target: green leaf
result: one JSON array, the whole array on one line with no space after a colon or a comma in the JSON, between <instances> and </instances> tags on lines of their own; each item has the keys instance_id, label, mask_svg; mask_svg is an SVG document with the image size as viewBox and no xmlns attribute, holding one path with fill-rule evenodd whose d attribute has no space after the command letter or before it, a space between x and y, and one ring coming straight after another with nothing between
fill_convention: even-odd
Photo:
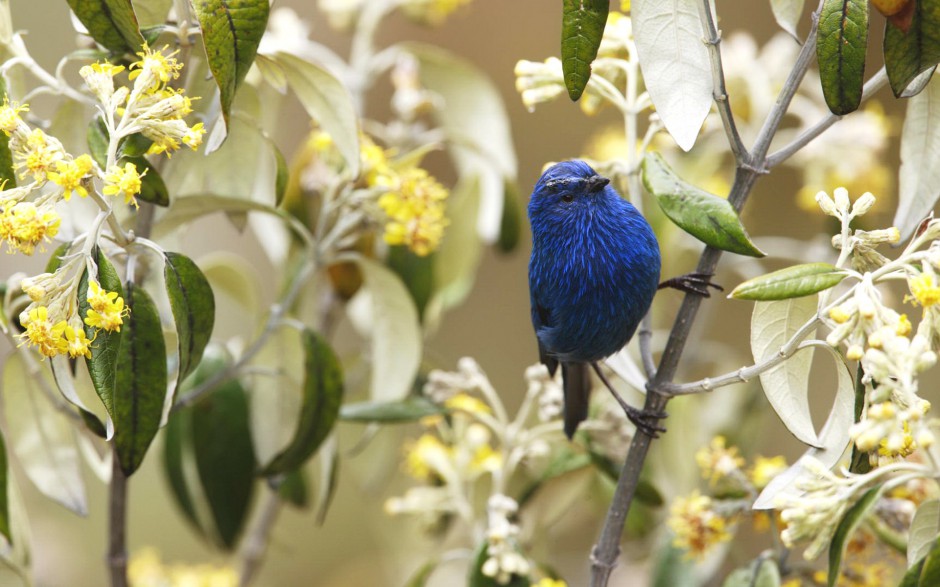
<instances>
[{"instance_id":1,"label":"green leaf","mask_svg":"<svg viewBox=\"0 0 940 587\"><path fill-rule=\"evenodd\" d=\"M140 156L138 157L126 157L120 162L121 166L125 162L133 163L139 173L143 174L141 178L141 190L137 197L139 200L160 206L165 207L169 206L169 196L167 188L159 172L146 158Z\"/></svg>"},{"instance_id":2,"label":"green leaf","mask_svg":"<svg viewBox=\"0 0 940 587\"><path fill-rule=\"evenodd\" d=\"M917 509L910 524L907 554L907 561L909 568L927 555L934 546L940 531L940 500L932 499L923 502Z\"/></svg>"},{"instance_id":3,"label":"green leaf","mask_svg":"<svg viewBox=\"0 0 940 587\"><path fill-rule=\"evenodd\" d=\"M571 100L576 101L580 98L590 78L592 63L596 57L606 25L609 9L609 0L564 0L563 9L561 51L564 79Z\"/></svg>"},{"instance_id":4,"label":"green leaf","mask_svg":"<svg viewBox=\"0 0 940 587\"><path fill-rule=\"evenodd\" d=\"M339 418L347 421L369 423L407 423L416 421L424 417L446 413L446 409L423 397L411 396L400 401L386 402L363 402L343 405L340 411Z\"/></svg>"},{"instance_id":5,"label":"green leaf","mask_svg":"<svg viewBox=\"0 0 940 587\"><path fill-rule=\"evenodd\" d=\"M87 142L91 156L102 170L107 168L107 153L109 145L109 134L102 116L95 116L89 123L86 133Z\"/></svg>"},{"instance_id":6,"label":"green leaf","mask_svg":"<svg viewBox=\"0 0 940 587\"><path fill-rule=\"evenodd\" d=\"M868 35L868 25L869 15L868 0L825 0L821 11L817 33L817 57L824 97L829 108L834 114L843 115L856 110L861 102Z\"/></svg>"},{"instance_id":7,"label":"green leaf","mask_svg":"<svg viewBox=\"0 0 940 587\"><path fill-rule=\"evenodd\" d=\"M9 143L10 137L4 133L0 133L0 184L2 184L4 189L9 189L16 186L16 178L13 166L12 153L9 147ZM0 96L7 96L6 83L4 78L0 75Z\"/></svg>"},{"instance_id":8,"label":"green leaf","mask_svg":"<svg viewBox=\"0 0 940 587\"><path fill-rule=\"evenodd\" d=\"M192 407L192 436L196 466L203 494L208 503L216 531L222 546L228 550L234 548L248 518L255 485L256 461L250 436L248 398L245 390L238 380L231 380L217 388L198 403Z\"/></svg>"},{"instance_id":9,"label":"green leaf","mask_svg":"<svg viewBox=\"0 0 940 587\"><path fill-rule=\"evenodd\" d=\"M422 316L432 294L434 261L433 255L418 256L404 245L389 247L386 263L390 269L399 276L411 295L416 307L419 316Z\"/></svg>"},{"instance_id":10,"label":"green leaf","mask_svg":"<svg viewBox=\"0 0 940 587\"><path fill-rule=\"evenodd\" d=\"M205 535L198 518L194 501L188 486L186 475L186 466L187 456L192 457L192 410L184 409L171 413L165 428L164 439L163 465L164 473L177 506L181 509L185 518L196 530Z\"/></svg>"},{"instance_id":11,"label":"green leaf","mask_svg":"<svg viewBox=\"0 0 940 587\"><path fill-rule=\"evenodd\" d=\"M283 72L288 84L310 117L317 121L321 128L328 133L345 161L350 175L358 176L360 167L359 134L358 120L351 96L345 86L333 75L319 66L287 53L278 52L271 55L261 55L261 60L268 59L268 65L275 64Z\"/></svg>"},{"instance_id":12,"label":"green leaf","mask_svg":"<svg viewBox=\"0 0 940 587\"><path fill-rule=\"evenodd\" d=\"M211 337L215 315L215 303L213 291L206 277L194 262L183 254L168 252L165 256L164 274L167 292L176 326L180 354L179 381L182 382L197 366Z\"/></svg>"},{"instance_id":13,"label":"green leaf","mask_svg":"<svg viewBox=\"0 0 940 587\"><path fill-rule=\"evenodd\" d=\"M303 334L303 343L305 355L305 377L303 389L303 400L298 424L291 441L264 469L262 474L269 475L287 472L300 466L313 455L332 430L338 416L343 394L343 376L342 369L333 350L323 338L307 329Z\"/></svg>"},{"instance_id":14,"label":"green leaf","mask_svg":"<svg viewBox=\"0 0 940 587\"><path fill-rule=\"evenodd\" d=\"M316 502L317 515L316 520L318 525L323 525L338 486L340 462L335 436L327 441L321 449L318 458L319 471L318 494Z\"/></svg>"},{"instance_id":15,"label":"green leaf","mask_svg":"<svg viewBox=\"0 0 940 587\"><path fill-rule=\"evenodd\" d=\"M13 544L13 536L11 532L10 515L8 488L8 461L6 443L2 432L0 432L0 532L6 539L9 544Z\"/></svg>"},{"instance_id":16,"label":"green leaf","mask_svg":"<svg viewBox=\"0 0 940 587\"><path fill-rule=\"evenodd\" d=\"M482 571L482 567L489 558L487 552L488 542L484 539L476 550L469 572L467 587L529 587L531 582L528 576L513 575L509 581L505 583L499 583L493 578L485 575Z\"/></svg>"},{"instance_id":17,"label":"green leaf","mask_svg":"<svg viewBox=\"0 0 940 587\"><path fill-rule=\"evenodd\" d=\"M89 347L92 355L91 359L86 359L89 374L96 392L113 421L115 416L114 408L115 380L116 366L124 333L99 330L85 323L84 328L87 338L93 341ZM102 251L98 248L96 255L98 270L97 280L101 288L110 292L115 292L127 302L120 279L113 266ZM87 300L88 284L88 273L86 269L79 283L78 292L78 301L79 315L83 320L91 308Z\"/></svg>"},{"instance_id":18,"label":"green leaf","mask_svg":"<svg viewBox=\"0 0 940 587\"><path fill-rule=\"evenodd\" d=\"M62 258L67 255L72 243L69 241L58 246L53 252L49 259L45 268L45 273L55 273L62 264Z\"/></svg>"},{"instance_id":19,"label":"green leaf","mask_svg":"<svg viewBox=\"0 0 940 587\"><path fill-rule=\"evenodd\" d=\"M210 70L219 88L222 113L227 126L229 115L236 91L248 72L255 58L256 52L267 23L270 7L269 0L193 0L193 6L201 28Z\"/></svg>"},{"instance_id":20,"label":"green leaf","mask_svg":"<svg viewBox=\"0 0 940 587\"><path fill-rule=\"evenodd\" d=\"M115 371L112 419L115 427L115 447L121 468L127 476L133 474L140 465L160 425L167 388L167 370L166 351L160 319L156 306L148 294L138 286L128 281L126 290L129 313L125 318L121 333L122 341L118 350Z\"/></svg>"},{"instance_id":21,"label":"green leaf","mask_svg":"<svg viewBox=\"0 0 940 587\"><path fill-rule=\"evenodd\" d=\"M934 543L932 548L929 553L912 567L908 571L903 578L900 587L932 587L936 585L940 585L940 539Z\"/></svg>"},{"instance_id":22,"label":"green leaf","mask_svg":"<svg viewBox=\"0 0 940 587\"><path fill-rule=\"evenodd\" d=\"M278 488L278 495L281 500L303 510L309 505L309 489L304 468L298 468L286 474Z\"/></svg>"},{"instance_id":23,"label":"green leaf","mask_svg":"<svg viewBox=\"0 0 940 587\"><path fill-rule=\"evenodd\" d=\"M913 566L908 569L898 586L899 587L919 587L920 583L920 577L926 562L926 557L919 561Z\"/></svg>"},{"instance_id":24,"label":"green leaf","mask_svg":"<svg viewBox=\"0 0 940 587\"><path fill-rule=\"evenodd\" d=\"M642 166L644 186L656 199L666 216L682 229L711 247L747 256L760 257L766 256L751 241L737 214L729 202L681 180L668 166L658 153L649 153L644 159Z\"/></svg>"},{"instance_id":25,"label":"green leaf","mask_svg":"<svg viewBox=\"0 0 940 587\"><path fill-rule=\"evenodd\" d=\"M269 142L275 158L276 165L275 184L275 206L279 207L283 201L287 190L290 172L288 164L281 150L273 142Z\"/></svg>"},{"instance_id":26,"label":"green leaf","mask_svg":"<svg viewBox=\"0 0 940 587\"><path fill-rule=\"evenodd\" d=\"M898 174L898 203L893 222L899 229L902 240L908 240L923 220L933 209L940 194L936 187L940 181L940 77L936 77L927 85L926 90L908 100L900 140L900 153L901 165Z\"/></svg>"},{"instance_id":27,"label":"green leaf","mask_svg":"<svg viewBox=\"0 0 940 587\"><path fill-rule=\"evenodd\" d=\"M68 0L68 4L94 40L114 53L135 53L141 49L144 39L141 33L131 0Z\"/></svg>"},{"instance_id":28,"label":"green leaf","mask_svg":"<svg viewBox=\"0 0 940 587\"><path fill-rule=\"evenodd\" d=\"M406 583L406 587L426 587L428 580L440 563L439 559L435 558L420 567L414 574L412 574Z\"/></svg>"},{"instance_id":29,"label":"green leaf","mask_svg":"<svg viewBox=\"0 0 940 587\"><path fill-rule=\"evenodd\" d=\"M654 563L651 583L651 587L698 587L700 583L696 576L692 562L686 556L686 551L679 549L668 542L660 551L660 555Z\"/></svg>"},{"instance_id":30,"label":"green leaf","mask_svg":"<svg viewBox=\"0 0 940 587\"><path fill-rule=\"evenodd\" d=\"M515 250L519 243L523 218L522 204L517 183L507 179L505 183L504 200L499 236L497 242L497 249L503 253L509 253Z\"/></svg>"},{"instance_id":31,"label":"green leaf","mask_svg":"<svg viewBox=\"0 0 940 587\"><path fill-rule=\"evenodd\" d=\"M586 468L592 464L591 456L582 452L577 452L566 448L555 455L540 476L529 484L519 495L518 502L520 506L528 502L544 484L554 479L575 471Z\"/></svg>"},{"instance_id":32,"label":"green leaf","mask_svg":"<svg viewBox=\"0 0 940 587\"><path fill-rule=\"evenodd\" d=\"M869 490L848 510L836 529L830 544L829 553L828 586L833 587L836 583L840 575L840 569L846 546L852 534L870 512L881 495L883 486L877 486Z\"/></svg>"},{"instance_id":33,"label":"green leaf","mask_svg":"<svg viewBox=\"0 0 940 587\"><path fill-rule=\"evenodd\" d=\"M838 284L848 276L847 272L843 271L828 263L811 263L793 266L751 279L737 286L728 297L742 300L765 301L781 300L811 295L828 289Z\"/></svg>"},{"instance_id":34,"label":"green leaf","mask_svg":"<svg viewBox=\"0 0 940 587\"><path fill-rule=\"evenodd\" d=\"M771 558L761 556L746 567L739 568L732 572L725 580L722 584L722 587L779 587L781 583L780 572L776 562Z\"/></svg>"},{"instance_id":35,"label":"green leaf","mask_svg":"<svg viewBox=\"0 0 940 587\"><path fill-rule=\"evenodd\" d=\"M913 18L909 29L906 33L890 22L886 22L883 47L885 63L890 85L896 97L901 97L912 82L923 72L935 67L940 61L940 0L917 0L914 7Z\"/></svg>"}]
</instances>

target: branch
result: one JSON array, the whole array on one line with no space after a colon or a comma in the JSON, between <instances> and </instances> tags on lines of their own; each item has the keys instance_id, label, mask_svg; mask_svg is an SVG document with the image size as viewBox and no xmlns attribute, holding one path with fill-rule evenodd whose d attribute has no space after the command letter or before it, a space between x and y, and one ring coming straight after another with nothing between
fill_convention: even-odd
<instances>
[{"instance_id":1,"label":"branch","mask_svg":"<svg viewBox=\"0 0 940 587\"><path fill-rule=\"evenodd\" d=\"M830 112L827 116L806 130L790 143L767 157L766 167L775 167L786 160L811 142L834 124L842 119L843 115L837 115ZM885 68L883 67L865 83L861 100L865 101L884 86L888 80Z\"/></svg>"},{"instance_id":2,"label":"branch","mask_svg":"<svg viewBox=\"0 0 940 587\"><path fill-rule=\"evenodd\" d=\"M713 97L724 127L730 147L736 159L740 161L748 156L748 152L738 132L730 105L727 92L720 49L721 36L714 21L711 8L711 0L703 0L699 5L700 15L704 25L706 37L704 41L707 47L712 68L713 82Z\"/></svg>"},{"instance_id":3,"label":"branch","mask_svg":"<svg viewBox=\"0 0 940 587\"><path fill-rule=\"evenodd\" d=\"M737 212L743 207L759 175L766 172L766 155L770 144L815 54L817 25L822 4L821 0L813 15L811 30L773 108L769 114L750 154L744 153L736 154L737 167L734 182L728 199ZM626 516L633 499L652 439L648 432L637 429L624 464L600 538L592 552L591 587L605 587L619 555L619 544ZM649 383L644 410L648 415L663 412L671 396L660 392L675 377L683 350L703 297L692 294L686 294L675 320L655 378ZM696 272L714 274L722 251L707 246L701 255ZM710 17L711 9L709 0L705 0L705 11Z\"/></svg>"},{"instance_id":4,"label":"branch","mask_svg":"<svg viewBox=\"0 0 940 587\"><path fill-rule=\"evenodd\" d=\"M116 449L112 454L112 471L109 496L109 546L107 559L111 581L111 587L127 587L127 555L126 544L127 478L121 468Z\"/></svg>"},{"instance_id":5,"label":"branch","mask_svg":"<svg viewBox=\"0 0 940 587\"><path fill-rule=\"evenodd\" d=\"M278 492L280 482L276 482L273 486L268 486L263 506L255 524L245 539L242 551L242 566L239 578L239 587L247 587L260 569L268 542L270 533L275 523L282 504Z\"/></svg>"}]
</instances>

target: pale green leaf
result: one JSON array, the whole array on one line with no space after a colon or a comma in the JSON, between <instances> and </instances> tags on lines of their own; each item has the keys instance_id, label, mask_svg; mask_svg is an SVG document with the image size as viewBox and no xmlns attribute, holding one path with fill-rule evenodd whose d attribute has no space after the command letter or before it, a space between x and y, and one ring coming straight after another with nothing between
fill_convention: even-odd
<instances>
[{"instance_id":1,"label":"pale green leaf","mask_svg":"<svg viewBox=\"0 0 940 587\"><path fill-rule=\"evenodd\" d=\"M442 98L444 106L433 113L450 142L448 150L462 181L469 181L472 176L478 177L480 194L479 211L475 216L477 232L486 243L494 243L499 238L505 194L505 181L515 181L517 174L517 160L506 109L499 92L493 83L478 67L467 61L433 46L410 43L404 47L419 60L422 85Z\"/></svg>"},{"instance_id":2,"label":"pale green leaf","mask_svg":"<svg viewBox=\"0 0 940 587\"><path fill-rule=\"evenodd\" d=\"M390 270L373 260L358 256L348 256L341 260L355 261L359 267L364 280L363 286L348 305L348 310L361 335L371 338L371 353L372 371L369 397L374 401L396 401L405 397L409 392L419 367L422 350L422 339L417 312L410 295L401 280Z\"/></svg>"},{"instance_id":3,"label":"pale green leaf","mask_svg":"<svg viewBox=\"0 0 940 587\"><path fill-rule=\"evenodd\" d=\"M42 494L80 515L87 515L87 502L80 461L71 420L51 403L50 394L56 393L55 383L47 369L31 357L27 361L19 354L8 355L3 372L2 386L3 410L6 422L5 430L7 444L28 478Z\"/></svg>"},{"instance_id":4,"label":"pale green leaf","mask_svg":"<svg viewBox=\"0 0 940 587\"><path fill-rule=\"evenodd\" d=\"M779 587L781 583L780 571L775 560L768 557L760 557L747 566L737 569L730 574L722 584L722 587Z\"/></svg>"},{"instance_id":5,"label":"pale green leaf","mask_svg":"<svg viewBox=\"0 0 940 587\"><path fill-rule=\"evenodd\" d=\"M893 224L900 229L902 240L909 238L920 223L933 208L940 194L937 188L940 183L940 80L934 78L924 91L908 100L906 113L901 135L900 155L901 163L898 178L898 205Z\"/></svg>"},{"instance_id":6,"label":"pale green leaf","mask_svg":"<svg viewBox=\"0 0 940 587\"><path fill-rule=\"evenodd\" d=\"M928 552L932 549L940 532L940 500L931 499L924 502L917 508L910 525L907 553L907 561L908 567L912 567L915 563L925 557Z\"/></svg>"},{"instance_id":7,"label":"pale green leaf","mask_svg":"<svg viewBox=\"0 0 940 587\"><path fill-rule=\"evenodd\" d=\"M760 381L766 397L788 430L805 445L818 446L819 441L812 420L808 399L810 370L814 352L813 348L801 350L784 362L760 374ZM777 301L756 303L751 322L751 349L756 364L775 356L785 343L817 313L817 298L813 296Z\"/></svg>"},{"instance_id":8,"label":"pale green leaf","mask_svg":"<svg viewBox=\"0 0 940 587\"><path fill-rule=\"evenodd\" d=\"M409 397L400 401L386 402L364 402L342 405L339 418L348 421L366 423L405 423L414 422L427 416L443 414L447 410L423 397Z\"/></svg>"},{"instance_id":9,"label":"pale green leaf","mask_svg":"<svg viewBox=\"0 0 940 587\"><path fill-rule=\"evenodd\" d=\"M288 446L298 425L299 415L301 410L304 357L300 334L294 329L279 329L271 336L252 364L260 366L271 373L254 376L250 386L250 401L251 437L259 463L268 463Z\"/></svg>"},{"instance_id":10,"label":"pale green leaf","mask_svg":"<svg viewBox=\"0 0 940 587\"><path fill-rule=\"evenodd\" d=\"M666 128L681 149L687 151L691 149L713 102L713 78L699 10L699 0L675 0L669 3L656 0L632 0L631 11L636 46L644 81L653 103Z\"/></svg>"},{"instance_id":11,"label":"pale green leaf","mask_svg":"<svg viewBox=\"0 0 940 587\"><path fill-rule=\"evenodd\" d=\"M810 263L790 267L751 279L737 286L728 297L737 299L759 301L768 301L781 300L811 295L835 286L847 277L847 273L828 263Z\"/></svg>"},{"instance_id":12,"label":"pale green leaf","mask_svg":"<svg viewBox=\"0 0 940 587\"><path fill-rule=\"evenodd\" d=\"M793 37L799 41L797 30L797 26L803 12L805 0L770 0L771 7L776 21L781 28Z\"/></svg>"}]
</instances>

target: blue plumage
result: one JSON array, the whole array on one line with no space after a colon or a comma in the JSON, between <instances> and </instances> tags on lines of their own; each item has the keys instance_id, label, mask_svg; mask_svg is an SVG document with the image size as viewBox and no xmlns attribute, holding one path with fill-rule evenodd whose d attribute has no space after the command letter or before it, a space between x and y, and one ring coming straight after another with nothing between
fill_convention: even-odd
<instances>
[{"instance_id":1,"label":"blue plumage","mask_svg":"<svg viewBox=\"0 0 940 587\"><path fill-rule=\"evenodd\" d=\"M533 249L529 267L529 279L532 319L539 345L540 357L553 374L561 363L565 382L565 430L569 438L586 415L589 389L588 365L618 351L630 340L650 305L659 285L660 251L653 231L641 214L588 165L580 160L557 163L544 172L535 187L527 208L533 235Z\"/></svg>"}]
</instances>

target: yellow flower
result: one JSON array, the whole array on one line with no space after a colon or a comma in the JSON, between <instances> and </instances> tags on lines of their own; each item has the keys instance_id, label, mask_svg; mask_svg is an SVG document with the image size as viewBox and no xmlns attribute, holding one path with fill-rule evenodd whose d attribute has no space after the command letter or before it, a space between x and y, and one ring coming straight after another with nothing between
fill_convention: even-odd
<instances>
[{"instance_id":1,"label":"yellow flower","mask_svg":"<svg viewBox=\"0 0 940 587\"><path fill-rule=\"evenodd\" d=\"M106 105L114 93L114 86L113 77L124 70L123 66L114 65L108 62L101 63L96 61L96 63L84 66L79 71L80 75L85 81L89 88L96 96L100 101Z\"/></svg>"},{"instance_id":2,"label":"yellow flower","mask_svg":"<svg viewBox=\"0 0 940 587\"><path fill-rule=\"evenodd\" d=\"M413 444L407 448L406 459L406 469L414 478L422 480L429 480L438 476L443 464L450 461L451 451L437 437L430 434L424 434Z\"/></svg>"},{"instance_id":3,"label":"yellow flower","mask_svg":"<svg viewBox=\"0 0 940 587\"><path fill-rule=\"evenodd\" d=\"M701 448L695 455L696 462L701 469L703 477L709 479L710 484L714 485L722 478L740 470L745 464L736 447L726 447L726 439L722 436L715 436L709 446Z\"/></svg>"},{"instance_id":4,"label":"yellow flower","mask_svg":"<svg viewBox=\"0 0 940 587\"><path fill-rule=\"evenodd\" d=\"M3 210L0 214L0 240L6 240L10 251L19 250L27 255L31 255L37 245L48 241L58 233L61 220L58 214L49 206L37 207L33 202L20 202Z\"/></svg>"},{"instance_id":5,"label":"yellow flower","mask_svg":"<svg viewBox=\"0 0 940 587\"><path fill-rule=\"evenodd\" d=\"M176 119L156 120L144 121L142 134L154 142L148 150L147 154L156 154L165 153L169 156L171 152L179 149L182 143L196 150L201 143L205 132L203 123L198 123L189 128L184 121Z\"/></svg>"},{"instance_id":6,"label":"yellow flower","mask_svg":"<svg viewBox=\"0 0 940 587\"><path fill-rule=\"evenodd\" d=\"M912 325L909 319L906 314L901 314L899 318L895 333L899 336L907 336L911 333Z\"/></svg>"},{"instance_id":7,"label":"yellow flower","mask_svg":"<svg viewBox=\"0 0 940 587\"><path fill-rule=\"evenodd\" d=\"M493 472L500 468L503 463L502 455L497 451L493 449L489 443L478 446L474 451L470 467L471 473Z\"/></svg>"},{"instance_id":8,"label":"yellow flower","mask_svg":"<svg viewBox=\"0 0 940 587\"><path fill-rule=\"evenodd\" d=\"M728 530L729 522L712 508L711 498L701 495L697 490L687 497L680 497L675 500L671 508L670 516L667 523L675 535L673 545L679 548L687 550L690 556L702 556L712 547L722 542L730 540L732 536Z\"/></svg>"},{"instance_id":9,"label":"yellow flower","mask_svg":"<svg viewBox=\"0 0 940 587\"><path fill-rule=\"evenodd\" d=\"M127 315L128 311L125 307L123 298L119 297L117 292L112 292L105 290L95 281L90 281L87 300L91 308L87 310L84 323L99 329L120 332L120 328L123 323L123 317Z\"/></svg>"},{"instance_id":10,"label":"yellow flower","mask_svg":"<svg viewBox=\"0 0 940 587\"><path fill-rule=\"evenodd\" d=\"M2 106L0 106L0 129L9 137L20 125L24 124L19 114L29 110L28 104L19 105L16 103L10 103L9 98L5 98Z\"/></svg>"},{"instance_id":11,"label":"yellow flower","mask_svg":"<svg viewBox=\"0 0 940 587\"><path fill-rule=\"evenodd\" d=\"M51 357L67 352L67 341L62 337L68 325L64 319L53 324L48 315L48 307L40 306L28 312L27 320L24 324L26 331L19 335L23 340L23 344L36 347L40 354L46 357Z\"/></svg>"},{"instance_id":12,"label":"yellow flower","mask_svg":"<svg viewBox=\"0 0 940 587\"><path fill-rule=\"evenodd\" d=\"M484 402L477 398L464 393L458 393L444 402L444 406L450 410L466 412L472 414L480 413L485 414L491 413L490 407Z\"/></svg>"},{"instance_id":13,"label":"yellow flower","mask_svg":"<svg viewBox=\"0 0 940 587\"><path fill-rule=\"evenodd\" d=\"M88 193L86 188L82 184L84 179L92 170L94 166L92 158L86 153L71 161L60 160L56 162L56 172L48 172L47 176L49 180L61 186L64 190L63 196L66 201L70 200L73 191L77 193L82 197L87 197Z\"/></svg>"},{"instance_id":14,"label":"yellow flower","mask_svg":"<svg viewBox=\"0 0 940 587\"><path fill-rule=\"evenodd\" d=\"M940 288L937 284L934 275L927 273L921 273L907 280L913 298L917 303L925 308L937 304L940 300Z\"/></svg>"},{"instance_id":15,"label":"yellow flower","mask_svg":"<svg viewBox=\"0 0 940 587\"><path fill-rule=\"evenodd\" d=\"M417 255L426 256L437 248L443 235L444 229L448 222L444 215L444 201L448 195L448 191L422 168L409 168L402 172L386 186L391 190L381 196L378 203L388 217L384 238L387 243L394 245L406 245Z\"/></svg>"},{"instance_id":16,"label":"yellow flower","mask_svg":"<svg viewBox=\"0 0 940 587\"><path fill-rule=\"evenodd\" d=\"M183 65L175 59L176 51L167 55L162 52L168 49L166 45L162 50L154 51L145 43L142 47L143 51L136 53L141 59L129 65L130 72L128 78L132 81L136 80L134 90L135 94L156 92L161 90L170 81L178 78Z\"/></svg>"},{"instance_id":17,"label":"yellow flower","mask_svg":"<svg viewBox=\"0 0 940 587\"><path fill-rule=\"evenodd\" d=\"M829 317L834 321L839 324L845 323L850 319L852 315L848 312L841 306L836 306L831 309L829 313Z\"/></svg>"},{"instance_id":18,"label":"yellow flower","mask_svg":"<svg viewBox=\"0 0 940 587\"><path fill-rule=\"evenodd\" d=\"M11 148L14 152L16 162L15 166L19 173L20 178L24 179L31 175L35 182L42 182L46 180L47 174L64 155L57 141L53 142L41 129L34 129L27 135L22 143L11 141Z\"/></svg>"},{"instance_id":19,"label":"yellow flower","mask_svg":"<svg viewBox=\"0 0 940 587\"><path fill-rule=\"evenodd\" d=\"M540 580L534 587L568 587L568 584L564 580L545 577Z\"/></svg>"},{"instance_id":20,"label":"yellow flower","mask_svg":"<svg viewBox=\"0 0 940 587\"><path fill-rule=\"evenodd\" d=\"M464 4L468 4L470 0L405 0L401 5L401 9L405 15L419 22L434 25L439 25L452 13Z\"/></svg>"},{"instance_id":21,"label":"yellow flower","mask_svg":"<svg viewBox=\"0 0 940 587\"><path fill-rule=\"evenodd\" d=\"M238 583L238 573L230 567L207 564L190 565L184 564L164 564L161 560L158 552L152 548L146 548L134 554L128 564L128 579L130 587L236 587Z\"/></svg>"},{"instance_id":22,"label":"yellow flower","mask_svg":"<svg viewBox=\"0 0 940 587\"><path fill-rule=\"evenodd\" d=\"M142 185L141 177L146 174L146 169L142 175L137 170L136 165L130 162L126 162L123 169L119 166L113 166L108 174L104 177L105 184L102 190L103 195L123 195L126 204L132 204L137 207L135 196L140 193Z\"/></svg>"},{"instance_id":23,"label":"yellow flower","mask_svg":"<svg viewBox=\"0 0 940 587\"><path fill-rule=\"evenodd\" d=\"M64 332L67 343L67 350L71 358L76 358L80 356L90 359L91 355L90 345L92 341L88 339L84 331L79 324L74 327L70 325L65 328Z\"/></svg>"},{"instance_id":24,"label":"yellow flower","mask_svg":"<svg viewBox=\"0 0 940 587\"><path fill-rule=\"evenodd\" d=\"M754 461L754 464L749 473L750 478L755 487L760 490L767 486L771 480L784 471L787 467L787 462L784 456L777 456L769 458L757 456Z\"/></svg>"}]
</instances>

